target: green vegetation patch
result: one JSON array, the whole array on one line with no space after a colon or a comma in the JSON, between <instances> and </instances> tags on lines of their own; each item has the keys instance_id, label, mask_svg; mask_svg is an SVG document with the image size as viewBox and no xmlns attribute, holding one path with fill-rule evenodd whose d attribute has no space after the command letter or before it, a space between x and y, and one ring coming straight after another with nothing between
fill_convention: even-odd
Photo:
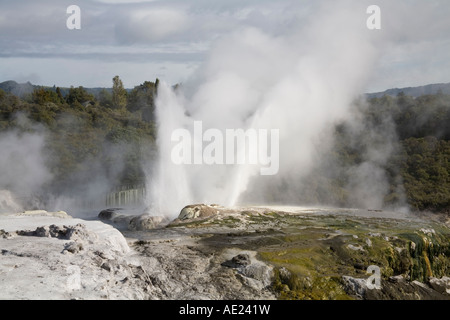
<instances>
[{"instance_id":1,"label":"green vegetation patch","mask_svg":"<svg viewBox=\"0 0 450 320\"><path fill-rule=\"evenodd\" d=\"M281 220L286 223L285 217L293 223L281 229L281 233L271 236L277 239L278 243L261 247L257 250L261 259L275 266L275 277L272 289L277 292L280 299L348 299L340 284L343 274L359 278L368 278L366 271L370 265L380 266L382 277L386 280L391 276L403 275L411 280L427 281L430 276L439 277L450 275L450 230L446 227L438 224L377 218L371 218L324 216L315 216L305 220L300 219L294 220L292 216L281 216ZM302 226L300 221L305 221L307 226Z\"/></svg>"}]
</instances>

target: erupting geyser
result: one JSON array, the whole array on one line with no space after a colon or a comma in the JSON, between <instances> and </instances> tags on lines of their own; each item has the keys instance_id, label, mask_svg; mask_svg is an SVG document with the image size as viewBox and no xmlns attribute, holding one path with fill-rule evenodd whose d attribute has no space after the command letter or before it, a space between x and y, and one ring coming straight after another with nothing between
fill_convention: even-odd
<instances>
[{"instance_id":1,"label":"erupting geyser","mask_svg":"<svg viewBox=\"0 0 450 320\"><path fill-rule=\"evenodd\" d=\"M280 184L288 184L288 194L283 190L283 200L287 197L294 203L297 189L302 185L302 179L314 162L314 152L319 144L322 148L331 142L326 133L336 121L344 119L348 114L353 99L361 93L378 56L378 52L359 10L344 10L338 5L329 4L317 9L313 19L291 27L289 34L271 34L255 28L247 28L231 34L219 40L212 48L206 61L191 80L174 89L162 82L158 88L157 107L159 160L149 175L149 187L148 204L157 212L172 216L177 215L183 206L193 203L217 203L230 206L257 201L260 205L268 202L264 192L270 191L272 200L278 198ZM215 140L199 141L193 130L195 121L201 121L204 131L209 129L221 131L224 137L227 130L277 130L279 134L279 169L276 175L260 175L261 163L207 164L178 164L173 162L172 153L177 143L173 138L173 132L179 129L190 130L193 141L191 150L193 157L199 156L205 146ZM269 144L266 151L273 150Z\"/></svg>"}]
</instances>

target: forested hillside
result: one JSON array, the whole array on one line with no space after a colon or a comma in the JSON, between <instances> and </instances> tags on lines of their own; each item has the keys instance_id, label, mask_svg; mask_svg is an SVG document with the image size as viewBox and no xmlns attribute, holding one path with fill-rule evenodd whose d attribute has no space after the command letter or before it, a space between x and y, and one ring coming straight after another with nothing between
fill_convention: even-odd
<instances>
[{"instance_id":1,"label":"forested hillside","mask_svg":"<svg viewBox=\"0 0 450 320\"><path fill-rule=\"evenodd\" d=\"M449 212L450 208L450 96L439 93L435 95L424 95L414 99L401 93L395 98L386 97L370 100L368 119L375 123L382 115L391 117L399 140L399 147L393 150L392 157L387 166L388 172L398 172L403 182L408 204L414 209L425 210L425 209Z\"/></svg>"},{"instance_id":2,"label":"forested hillside","mask_svg":"<svg viewBox=\"0 0 450 320\"><path fill-rule=\"evenodd\" d=\"M21 98L0 89L0 133L13 132L17 135L32 133L45 137L45 152L46 164L51 171L52 179L45 187L45 192L55 195L66 194L78 194L88 187L95 188L95 181L98 180L97 186L108 184L111 190L119 186L140 185L145 183L144 167L151 155L156 133L153 116L154 112L154 97L156 93L156 82L145 82L131 90L125 90L119 77L114 77L112 88L99 90L97 95L92 94L82 87L70 88L64 95L60 88L35 88L33 92Z\"/></svg>"},{"instance_id":3,"label":"forested hillside","mask_svg":"<svg viewBox=\"0 0 450 320\"><path fill-rule=\"evenodd\" d=\"M368 180L382 172L386 181L383 203L384 207L404 203L414 210L450 211L450 95L440 93L413 98L401 92L395 97L390 96L374 97L355 102L355 119L341 122L334 129L334 144L322 161L306 180L304 192L298 195L300 201L330 204L340 206L358 206L358 198L352 190L360 189L356 177ZM145 82L131 90L126 90L118 76L113 79L111 88L90 91L82 87L63 89L56 87L33 87L33 91L20 97L0 89L0 134L13 131L17 134L36 133L45 136L46 164L51 169L52 179L45 184L46 191L55 194L67 194L86 187L86 182L102 178L113 189L121 186L145 184L145 167L154 158L156 134L154 98L157 92L158 79L154 82Z\"/></svg>"},{"instance_id":4,"label":"forested hillside","mask_svg":"<svg viewBox=\"0 0 450 320\"><path fill-rule=\"evenodd\" d=\"M413 210L426 210L449 213L450 206L450 96L440 93L433 95L424 95L417 98L407 96L400 92L396 97L386 96L356 102L354 108L354 117L336 125L334 132L334 146L324 155L323 159L307 179L308 186L302 195L304 200L341 206L358 206L364 203L376 193L383 199L376 209L383 207L397 208L406 206Z\"/></svg>"}]
</instances>

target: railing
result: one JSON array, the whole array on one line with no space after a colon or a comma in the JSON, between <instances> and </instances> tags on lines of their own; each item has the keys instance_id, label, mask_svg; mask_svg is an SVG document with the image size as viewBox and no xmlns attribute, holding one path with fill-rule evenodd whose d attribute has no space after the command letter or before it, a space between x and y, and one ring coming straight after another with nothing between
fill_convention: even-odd
<instances>
[{"instance_id":1,"label":"railing","mask_svg":"<svg viewBox=\"0 0 450 320\"><path fill-rule=\"evenodd\" d=\"M106 195L106 207L116 207L142 204L144 201L146 192L145 187L140 187L135 187L128 189L124 187L119 188L119 190L111 192Z\"/></svg>"},{"instance_id":2,"label":"railing","mask_svg":"<svg viewBox=\"0 0 450 320\"><path fill-rule=\"evenodd\" d=\"M144 185L131 185L129 186L121 186L108 193L100 193L96 196L90 196L86 197L80 196L76 199L77 208L88 209L96 209L105 207L117 207L136 206L144 204L146 195L146 189ZM0 201L4 200L0 205L0 211L21 211L22 207L27 210L40 209L53 210L53 202L51 201L47 202L42 195L36 194L24 194L20 193L12 195L9 191L4 190L4 195L0 194ZM57 208L57 210L69 210L69 208ZM47 203L51 203L50 208L45 207Z\"/></svg>"}]
</instances>

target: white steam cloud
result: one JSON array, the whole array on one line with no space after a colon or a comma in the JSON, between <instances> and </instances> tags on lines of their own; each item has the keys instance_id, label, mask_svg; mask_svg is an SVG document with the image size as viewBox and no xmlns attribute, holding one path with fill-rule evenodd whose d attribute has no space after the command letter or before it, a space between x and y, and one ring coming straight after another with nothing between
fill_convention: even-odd
<instances>
[{"instance_id":1,"label":"white steam cloud","mask_svg":"<svg viewBox=\"0 0 450 320\"><path fill-rule=\"evenodd\" d=\"M157 116L159 123L159 139L160 157L159 168L149 183L153 188L149 198L150 205L157 211L173 216L186 204L201 202L234 205L256 200L263 204L267 199L257 197L258 191L267 186L288 185L289 200L295 202L296 190L313 165L316 148L328 145L331 140L323 132L331 129L336 122L348 117L353 99L362 92L379 55L374 42L374 37L366 27L365 7L359 6L342 7L342 3L327 3L318 6L307 23L300 26L293 26L289 33L273 35L256 28L245 28L222 38L212 49L208 58L190 82L184 83L176 93L166 86L160 85L157 103ZM259 169L254 166L204 165L192 165L176 166L170 160L171 141L169 136L173 130L179 128L192 129L192 121L202 121L204 128L229 129L278 129L280 134L280 167L278 175L265 177L259 175Z\"/></svg>"},{"instance_id":2,"label":"white steam cloud","mask_svg":"<svg viewBox=\"0 0 450 320\"><path fill-rule=\"evenodd\" d=\"M61 115L59 119L59 125L67 129L67 132L62 132L58 134L31 120L23 113L16 113L13 120L16 128L0 133L0 213L11 213L25 210L42 209L52 211L64 210L75 216L94 215L104 208L107 194L113 191L113 186L117 186L127 161L126 156L134 146L125 142L115 143L102 141L94 146L101 151L75 162L76 167L71 170L60 168L65 162L64 153L68 151L63 148L56 148L55 144L71 146L70 136L82 133L85 127L82 120L68 114ZM58 170L64 170L63 176Z\"/></svg>"},{"instance_id":3,"label":"white steam cloud","mask_svg":"<svg viewBox=\"0 0 450 320\"><path fill-rule=\"evenodd\" d=\"M33 201L33 197L39 194L43 185L51 180L52 175L45 164L46 160L44 151L45 141L45 135L36 133L20 133L15 131L11 131L0 135L0 213L22 210L22 203L29 203Z\"/></svg>"}]
</instances>

